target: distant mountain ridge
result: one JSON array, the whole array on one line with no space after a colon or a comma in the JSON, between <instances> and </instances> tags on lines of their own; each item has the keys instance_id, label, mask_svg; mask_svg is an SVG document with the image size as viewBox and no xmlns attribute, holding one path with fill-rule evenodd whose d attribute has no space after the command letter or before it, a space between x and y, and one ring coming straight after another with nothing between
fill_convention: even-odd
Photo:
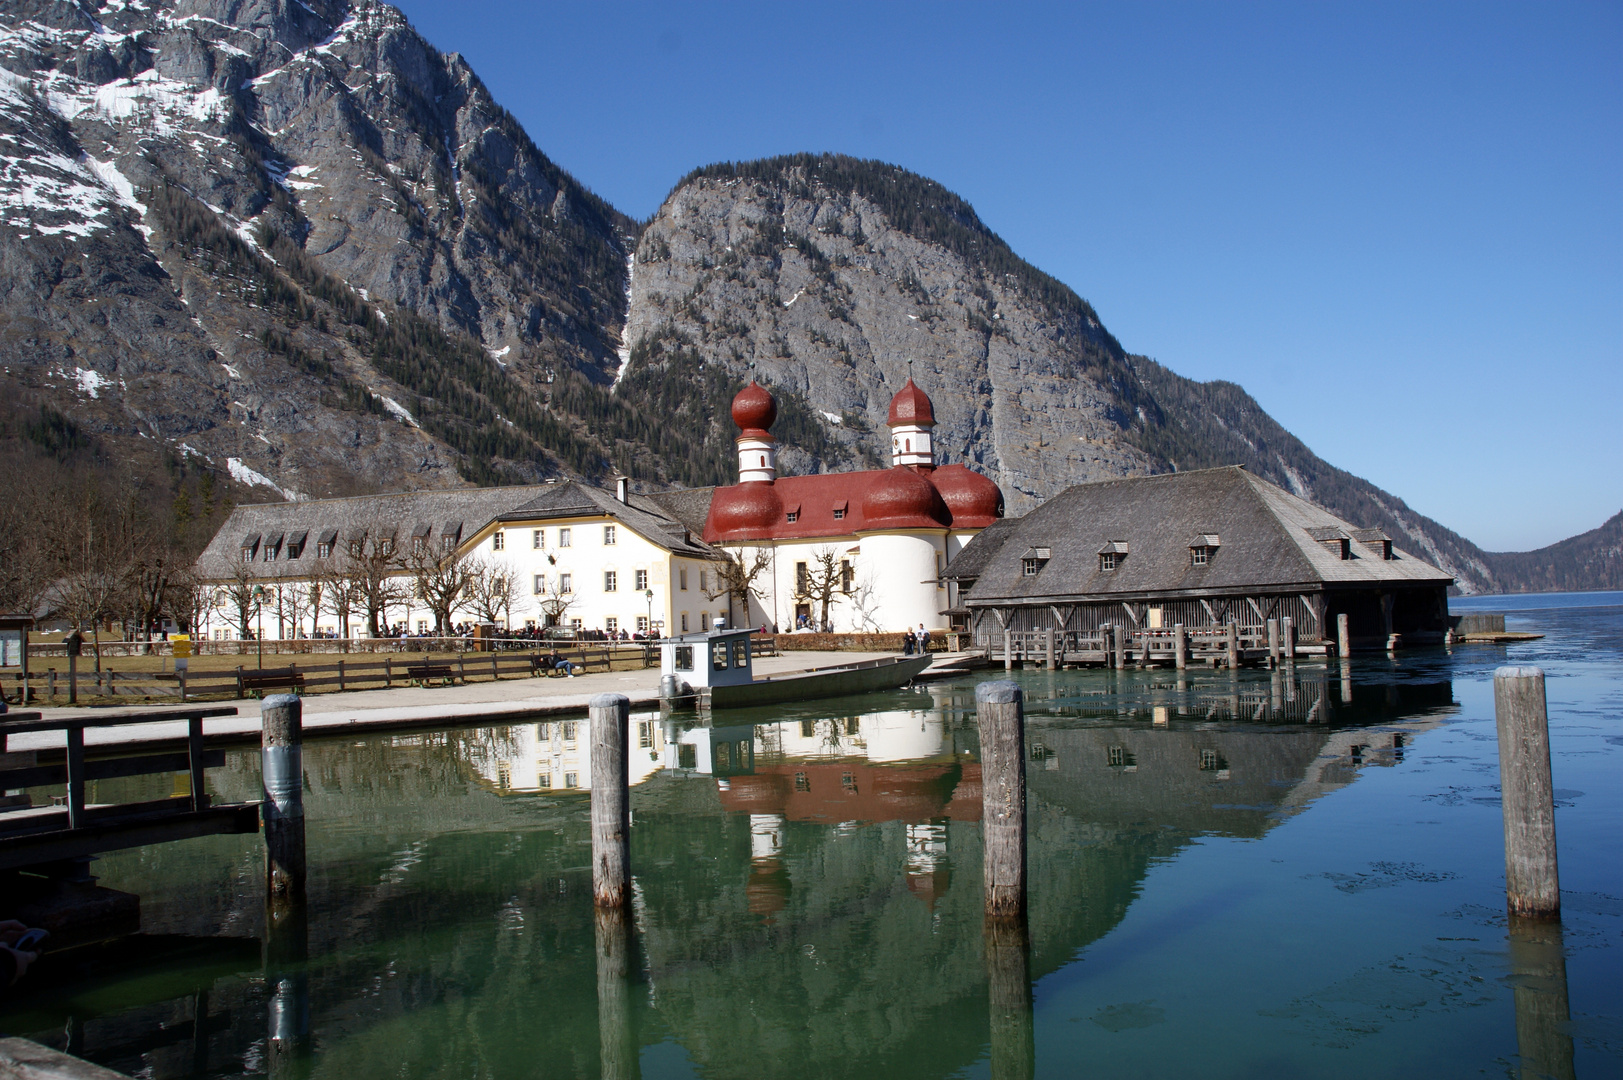
<instances>
[{"instance_id":1,"label":"distant mountain ridge","mask_svg":"<svg viewBox=\"0 0 1623 1080\"><path fill-rule=\"evenodd\" d=\"M1623 512L1619 512L1595 529L1534 551L1514 553L1487 553L1486 558L1496 590L1508 593L1623 590Z\"/></svg>"},{"instance_id":2,"label":"distant mountain ridge","mask_svg":"<svg viewBox=\"0 0 1623 1080\"><path fill-rule=\"evenodd\" d=\"M637 223L588 190L539 150L458 55L438 52L392 7L371 0L11 1L0 17L0 431L22 443L62 421L101 448L97 461L196 467L279 497L630 474L646 489L729 482L735 465L727 400L751 376L774 385L785 469L811 472L885 460L884 405L910 371L935 399L942 456L993 475L1016 513L1075 481L1237 462L1352 521L1384 529L1479 593L1536 577L1512 556L1489 555L1387 493L1318 459L1233 383L1195 383L1123 348L1075 291L1021 259L952 191L893 165L822 153L701 167L683 179L648 223ZM1572 582L1614 556L1573 556Z\"/></svg>"}]
</instances>

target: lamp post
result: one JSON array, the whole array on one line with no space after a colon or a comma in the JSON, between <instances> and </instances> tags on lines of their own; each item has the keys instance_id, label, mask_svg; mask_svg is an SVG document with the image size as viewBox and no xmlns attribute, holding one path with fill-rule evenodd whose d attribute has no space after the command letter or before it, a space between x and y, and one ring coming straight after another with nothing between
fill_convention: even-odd
<instances>
[{"instance_id":1,"label":"lamp post","mask_svg":"<svg viewBox=\"0 0 1623 1080\"><path fill-rule=\"evenodd\" d=\"M257 622L256 639L257 663L258 668L262 670L263 666L263 608L264 588L262 584L256 584L253 591L253 596L255 601Z\"/></svg>"},{"instance_id":2,"label":"lamp post","mask_svg":"<svg viewBox=\"0 0 1623 1080\"><path fill-rule=\"evenodd\" d=\"M655 594L651 588L644 591L648 606L648 615L645 624L645 637L651 635L653 627L653 622L651 612L652 602Z\"/></svg>"}]
</instances>

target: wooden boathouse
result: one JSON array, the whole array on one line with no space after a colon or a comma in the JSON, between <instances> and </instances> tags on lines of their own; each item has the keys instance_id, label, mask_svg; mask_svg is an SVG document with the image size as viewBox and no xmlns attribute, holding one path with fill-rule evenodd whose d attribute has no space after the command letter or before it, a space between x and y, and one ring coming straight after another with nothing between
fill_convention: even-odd
<instances>
[{"instance_id":1,"label":"wooden boathouse","mask_svg":"<svg viewBox=\"0 0 1623 1080\"><path fill-rule=\"evenodd\" d=\"M1334 652L1338 644L1338 616L1346 615L1351 647L1382 647L1443 641L1451 575L1397 547L1383 531L1356 526L1238 466L1089 483L1070 487L1023 517L1000 522L976 536L943 572L959 589L959 606L951 613L979 648L1014 659L1067 663L1172 661L1182 651L1189 660L1240 663L1271 656Z\"/></svg>"}]
</instances>

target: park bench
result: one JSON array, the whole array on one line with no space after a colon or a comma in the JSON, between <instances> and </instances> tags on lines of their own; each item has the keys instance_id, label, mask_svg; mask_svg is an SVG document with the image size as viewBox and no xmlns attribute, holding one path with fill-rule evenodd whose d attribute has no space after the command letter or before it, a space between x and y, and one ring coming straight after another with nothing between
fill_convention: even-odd
<instances>
[{"instance_id":1,"label":"park bench","mask_svg":"<svg viewBox=\"0 0 1623 1080\"><path fill-rule=\"evenodd\" d=\"M436 681L442 686L453 686L458 675L452 665L447 662L425 661L408 665L407 670L408 678L417 685L426 687L429 681Z\"/></svg>"},{"instance_id":2,"label":"park bench","mask_svg":"<svg viewBox=\"0 0 1623 1080\"><path fill-rule=\"evenodd\" d=\"M237 696L240 698L250 693L257 697L267 690L284 689L296 693L304 687L304 674L298 672L292 667L287 668L248 670L239 668L237 673L238 681Z\"/></svg>"}]
</instances>

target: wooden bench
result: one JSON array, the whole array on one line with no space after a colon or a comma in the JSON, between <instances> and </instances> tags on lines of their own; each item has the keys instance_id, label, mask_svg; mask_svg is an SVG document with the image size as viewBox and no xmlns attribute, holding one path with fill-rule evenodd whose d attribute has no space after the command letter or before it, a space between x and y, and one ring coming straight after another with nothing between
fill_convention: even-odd
<instances>
[{"instance_id":1,"label":"wooden bench","mask_svg":"<svg viewBox=\"0 0 1623 1080\"><path fill-rule=\"evenodd\" d=\"M282 688L295 693L303 689L305 676L291 667L287 668L247 670L238 668L238 698L250 693L257 697L267 690Z\"/></svg>"},{"instance_id":2,"label":"wooden bench","mask_svg":"<svg viewBox=\"0 0 1623 1080\"><path fill-rule=\"evenodd\" d=\"M454 685L458 674L450 663L426 661L408 665L407 672L409 680L420 686L426 686L430 680L437 680L441 686Z\"/></svg>"}]
</instances>

